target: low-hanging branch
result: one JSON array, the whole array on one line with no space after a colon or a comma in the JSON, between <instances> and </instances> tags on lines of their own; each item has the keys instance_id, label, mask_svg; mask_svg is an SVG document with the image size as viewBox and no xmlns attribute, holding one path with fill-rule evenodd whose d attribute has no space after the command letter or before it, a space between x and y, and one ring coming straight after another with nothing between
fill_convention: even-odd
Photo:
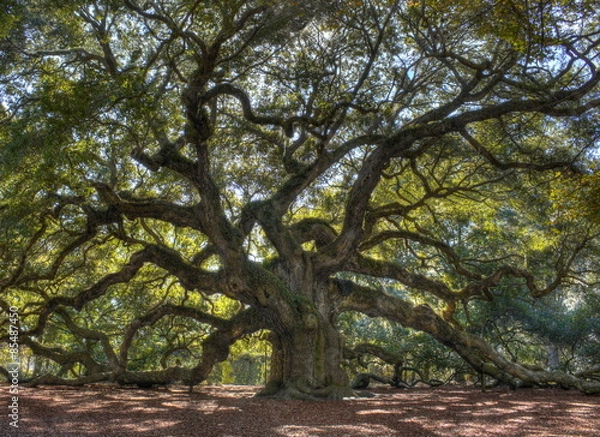
<instances>
[{"instance_id":1,"label":"low-hanging branch","mask_svg":"<svg viewBox=\"0 0 600 437\"><path fill-rule=\"evenodd\" d=\"M517 363L508 360L478 336L455 328L440 317L427 305L421 305L415 306L404 300L374 289L355 285L354 291L340 299L339 306L341 310L361 312L371 317L383 317L401 324L427 333L456 352L477 371L487 374L498 380L506 383L515 388L520 386L524 383L537 385L554 384L577 389L588 394L600 394L600 383L595 382L564 373L553 371L531 370Z\"/></svg>"}]
</instances>

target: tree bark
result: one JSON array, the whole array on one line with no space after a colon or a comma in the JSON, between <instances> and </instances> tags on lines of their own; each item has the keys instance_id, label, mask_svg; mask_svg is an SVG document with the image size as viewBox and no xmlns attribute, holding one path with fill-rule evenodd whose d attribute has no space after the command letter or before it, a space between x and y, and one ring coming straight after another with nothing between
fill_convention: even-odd
<instances>
[{"instance_id":1,"label":"tree bark","mask_svg":"<svg viewBox=\"0 0 600 437\"><path fill-rule=\"evenodd\" d=\"M273 351L271 359L271 371L265 388L257 395L286 399L339 399L355 395L350 388L348 376L341 368L344 347L343 340L334 323L334 313L330 302L327 298L327 284L319 284L310 288L311 300L305 295L293 295L290 302L294 316L291 324L283 323L274 323L271 335L271 342ZM289 309L285 309L285 314L290 314ZM306 287L292 287L297 290ZM273 308L277 312L279 308Z\"/></svg>"}]
</instances>

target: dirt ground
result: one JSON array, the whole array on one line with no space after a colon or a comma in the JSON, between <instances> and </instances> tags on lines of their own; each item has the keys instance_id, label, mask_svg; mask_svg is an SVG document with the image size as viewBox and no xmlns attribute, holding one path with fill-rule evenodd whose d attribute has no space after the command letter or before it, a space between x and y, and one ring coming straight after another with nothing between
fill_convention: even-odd
<instances>
[{"instance_id":1,"label":"dirt ground","mask_svg":"<svg viewBox=\"0 0 600 437\"><path fill-rule=\"evenodd\" d=\"M388 436L600 436L600 397L587 397L576 392L556 389L526 389L515 391L496 389L483 393L473 387L453 386L400 390L383 387L372 390L377 396L334 402L282 401L253 398L258 388L245 386L197 386L190 395L184 387L176 386L152 390L130 389L103 386L80 388L56 387L20 388L18 406L18 430L10 425L10 418L2 414L0 436L42 436L63 437L86 436L116 436L165 437L176 436L221 437ZM10 400L7 386L1 386L6 411Z\"/></svg>"}]
</instances>

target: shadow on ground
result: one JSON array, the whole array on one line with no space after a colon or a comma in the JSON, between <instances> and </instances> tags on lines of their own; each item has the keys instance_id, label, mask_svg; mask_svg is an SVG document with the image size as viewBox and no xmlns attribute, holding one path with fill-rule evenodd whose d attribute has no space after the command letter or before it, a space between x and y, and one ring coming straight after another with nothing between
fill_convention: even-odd
<instances>
[{"instance_id":1,"label":"shadow on ground","mask_svg":"<svg viewBox=\"0 0 600 437\"><path fill-rule=\"evenodd\" d=\"M181 436L218 437L393 436L600 436L600 397L587 397L575 392L556 390L522 390L514 392L499 389L482 393L476 389L463 387L421 388L403 391L386 388L375 389L376 397L333 402L281 401L252 398L258 387L198 387L190 395L184 387L175 386L168 389L149 390L104 388L52 388L22 389L19 394L19 432L8 426L7 418L0 426L2 436L123 436L156 437ZM5 386L4 393L8 402L8 391Z\"/></svg>"}]
</instances>

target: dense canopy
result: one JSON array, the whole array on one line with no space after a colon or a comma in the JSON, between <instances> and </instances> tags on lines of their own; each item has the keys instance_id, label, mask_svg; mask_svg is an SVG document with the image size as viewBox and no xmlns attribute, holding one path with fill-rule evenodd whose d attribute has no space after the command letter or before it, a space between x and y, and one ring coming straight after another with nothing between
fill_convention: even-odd
<instances>
[{"instance_id":1,"label":"dense canopy","mask_svg":"<svg viewBox=\"0 0 600 437\"><path fill-rule=\"evenodd\" d=\"M20 352L32 384L108 381L145 386L180 381L192 386L207 380L228 355L251 351L270 354L265 395L299 398L350 396L349 375L363 371L373 357L392 368L397 386L411 368L425 379L475 372L510 385L555 385L600 393L599 187L596 169L600 131L600 24L594 1L530 0L316 0L280 2L268 0L6 0L0 17L0 305L4 311L4 341L10 341L7 314L18 314Z\"/></svg>"}]
</instances>

